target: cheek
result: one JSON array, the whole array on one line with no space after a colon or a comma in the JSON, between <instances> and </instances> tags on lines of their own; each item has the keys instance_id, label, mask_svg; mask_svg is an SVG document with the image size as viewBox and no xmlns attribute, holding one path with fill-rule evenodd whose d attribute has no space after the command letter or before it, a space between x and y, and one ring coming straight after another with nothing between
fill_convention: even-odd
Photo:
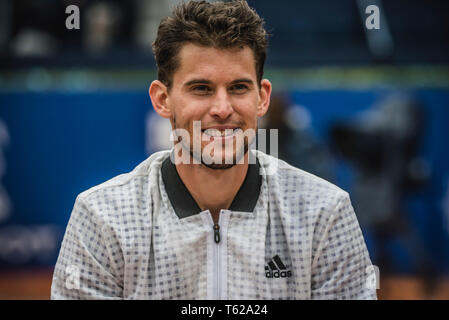
<instances>
[{"instance_id":1,"label":"cheek","mask_svg":"<svg viewBox=\"0 0 449 320\"><path fill-rule=\"evenodd\" d=\"M251 97L250 99L246 99L243 101L238 101L235 105L235 110L248 124L249 125L253 126L257 121L258 115L257 102L258 102L257 98L255 98Z\"/></svg>"},{"instance_id":2,"label":"cheek","mask_svg":"<svg viewBox=\"0 0 449 320\"><path fill-rule=\"evenodd\" d=\"M191 101L187 101L179 101L174 108L174 115L176 118L176 123L180 126L187 128L193 128L193 121L203 120L208 111L208 105L203 102Z\"/></svg>"}]
</instances>

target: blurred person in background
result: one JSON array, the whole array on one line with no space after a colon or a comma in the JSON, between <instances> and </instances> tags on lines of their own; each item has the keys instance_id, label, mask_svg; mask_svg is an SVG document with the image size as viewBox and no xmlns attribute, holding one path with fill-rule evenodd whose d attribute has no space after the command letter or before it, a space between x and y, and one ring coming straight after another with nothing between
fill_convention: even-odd
<instances>
[{"instance_id":1,"label":"blurred person in background","mask_svg":"<svg viewBox=\"0 0 449 320\"><path fill-rule=\"evenodd\" d=\"M4 122L0 118L0 224L8 218L10 214L11 209L11 205L9 197L7 192L4 188L1 182L2 178L6 171L6 162L3 150L8 146L9 142L9 136L7 128Z\"/></svg>"},{"instance_id":2,"label":"blurred person in background","mask_svg":"<svg viewBox=\"0 0 449 320\"><path fill-rule=\"evenodd\" d=\"M363 230L371 233L373 238L375 255L374 261L379 267L382 273L387 275L392 273L394 269L394 258L389 247L389 242L393 238L398 236L404 239L413 264L417 268L417 272L425 281L427 293L431 291L435 283L435 266L422 240L409 222L405 201L407 195L425 187L430 175L429 163L418 155L424 130L425 116L424 107L417 101L407 95L392 94L377 102L373 107L359 115L353 120L335 123L331 129L331 135L334 149L337 153L355 164L356 168L356 175L353 189L354 205Z\"/></svg>"},{"instance_id":3,"label":"blurred person in background","mask_svg":"<svg viewBox=\"0 0 449 320\"><path fill-rule=\"evenodd\" d=\"M273 129L278 130L278 157L296 167L311 173L329 181L334 181L333 168L333 160L331 154L325 145L318 142L309 130L309 126L311 121L310 116L304 108L300 106L293 106L288 98L286 93L278 93L273 95L270 103L270 107L261 122L261 127L268 130ZM267 143L266 150L270 152L270 140L267 135ZM301 107L302 114L297 115L295 111L299 110Z\"/></svg>"},{"instance_id":4,"label":"blurred person in background","mask_svg":"<svg viewBox=\"0 0 449 320\"><path fill-rule=\"evenodd\" d=\"M113 46L117 31L120 26L121 21L120 11L118 7L112 3L104 2L97 2L86 8L86 24L84 29L83 27L84 35L84 40L83 38L84 45L87 51L92 54L103 54Z\"/></svg>"}]
</instances>

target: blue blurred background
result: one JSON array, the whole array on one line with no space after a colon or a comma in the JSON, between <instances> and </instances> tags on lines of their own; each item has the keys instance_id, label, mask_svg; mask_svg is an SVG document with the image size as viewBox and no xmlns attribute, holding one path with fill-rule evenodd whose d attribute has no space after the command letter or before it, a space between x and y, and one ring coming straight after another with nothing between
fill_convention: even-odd
<instances>
[{"instance_id":1,"label":"blue blurred background","mask_svg":"<svg viewBox=\"0 0 449 320\"><path fill-rule=\"evenodd\" d=\"M273 109L260 122L261 127L279 129L280 157L299 167L329 180L350 192L372 259L381 271L380 298L449 298L449 249L449 26L449 3L445 1L378 1L352 0L279 1L258 0L248 2L265 20L271 36L265 75L274 85ZM167 122L155 116L148 94L149 83L157 77L151 47L160 19L169 13L176 0L162 1L155 0L107 1L0 0L0 298L48 298L52 271L75 198L81 192L114 176L131 170L153 152L168 147ZM81 29L67 30L65 8L73 3L81 9ZM380 7L380 30L367 30L365 7L373 4Z\"/></svg>"}]
</instances>

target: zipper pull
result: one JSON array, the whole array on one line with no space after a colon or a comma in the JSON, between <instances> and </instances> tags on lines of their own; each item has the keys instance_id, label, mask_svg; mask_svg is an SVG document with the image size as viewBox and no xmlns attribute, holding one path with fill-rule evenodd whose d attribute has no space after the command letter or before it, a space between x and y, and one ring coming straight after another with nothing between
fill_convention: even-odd
<instances>
[{"instance_id":1,"label":"zipper pull","mask_svg":"<svg viewBox=\"0 0 449 320\"><path fill-rule=\"evenodd\" d=\"M214 233L214 239L217 244L220 242L220 235L219 231L220 227L218 224L219 223L215 223L213 227Z\"/></svg>"}]
</instances>

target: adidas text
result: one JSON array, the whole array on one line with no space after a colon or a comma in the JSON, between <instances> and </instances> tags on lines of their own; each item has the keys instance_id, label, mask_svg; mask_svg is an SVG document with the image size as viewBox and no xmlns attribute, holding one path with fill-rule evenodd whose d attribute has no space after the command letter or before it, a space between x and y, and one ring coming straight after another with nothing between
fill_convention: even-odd
<instances>
[{"instance_id":1,"label":"adidas text","mask_svg":"<svg viewBox=\"0 0 449 320\"><path fill-rule=\"evenodd\" d=\"M287 270L289 271L267 271L266 273L266 277L269 278L282 278L291 277L292 275L291 271Z\"/></svg>"}]
</instances>

